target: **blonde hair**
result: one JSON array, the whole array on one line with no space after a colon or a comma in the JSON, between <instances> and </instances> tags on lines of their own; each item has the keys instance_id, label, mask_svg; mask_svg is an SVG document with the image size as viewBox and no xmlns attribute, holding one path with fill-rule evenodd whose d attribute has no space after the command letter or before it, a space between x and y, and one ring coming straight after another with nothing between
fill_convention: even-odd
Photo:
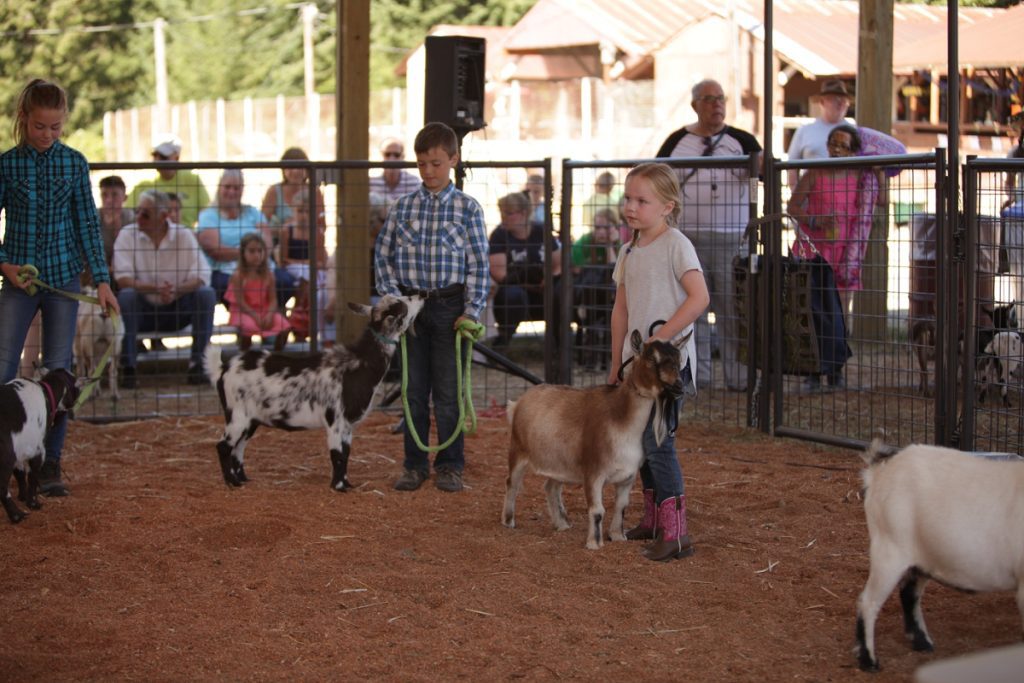
<instances>
[{"instance_id":1,"label":"blonde hair","mask_svg":"<svg viewBox=\"0 0 1024 683\"><path fill-rule=\"evenodd\" d=\"M676 226L682 209L679 197L680 193L679 181L675 171L666 164L656 162L642 163L630 170L626 177L626 181L635 177L649 180L657 198L666 203L671 203L675 206L665 220L671 228ZM634 229L630 246L635 246L640 232Z\"/></svg>"},{"instance_id":2,"label":"blonde hair","mask_svg":"<svg viewBox=\"0 0 1024 683\"><path fill-rule=\"evenodd\" d=\"M244 175L240 168L229 168L224 170L218 182L218 186L214 198L210 205L219 209L221 206L221 193L224 182L232 180L236 180L240 186L244 186Z\"/></svg>"},{"instance_id":3,"label":"blonde hair","mask_svg":"<svg viewBox=\"0 0 1024 683\"><path fill-rule=\"evenodd\" d=\"M27 143L27 123L29 115L37 109L53 109L61 111L66 115L68 111L68 104L65 91L59 86L54 83L39 79L32 79L19 94L16 107L16 113L13 124L13 131L16 145L20 147Z\"/></svg>"},{"instance_id":4,"label":"blonde hair","mask_svg":"<svg viewBox=\"0 0 1024 683\"><path fill-rule=\"evenodd\" d=\"M522 212L529 214L532 204L529 198L522 192L514 192L498 199L498 206L500 211L509 212Z\"/></svg>"}]
</instances>

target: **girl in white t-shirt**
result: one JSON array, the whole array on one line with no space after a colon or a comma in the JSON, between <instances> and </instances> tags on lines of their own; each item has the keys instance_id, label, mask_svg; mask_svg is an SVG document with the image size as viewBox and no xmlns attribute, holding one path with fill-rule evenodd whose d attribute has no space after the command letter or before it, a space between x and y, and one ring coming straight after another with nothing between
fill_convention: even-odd
<instances>
[{"instance_id":1,"label":"girl in white t-shirt","mask_svg":"<svg viewBox=\"0 0 1024 683\"><path fill-rule=\"evenodd\" d=\"M654 338L668 341L691 332L693 324L709 305L709 294L696 252L691 242L675 226L680 213L678 180L675 172L664 163L646 163L633 168L625 179L624 214L632 233L632 240L622 248L613 276L617 289L611 322L612 354L609 384L617 383L620 369L632 353L625 341L629 330L637 330ZM655 539L643 552L648 559L661 561L689 556L695 551L687 532L683 476L675 450L673 428L659 444L655 439L653 423L649 421L643 436L644 462L640 471L644 489L644 515L639 525L626 534L630 540ZM688 340L682 349L684 361L682 377L686 393L694 395L695 344ZM674 421L681 406L681 397L666 414Z\"/></svg>"}]
</instances>

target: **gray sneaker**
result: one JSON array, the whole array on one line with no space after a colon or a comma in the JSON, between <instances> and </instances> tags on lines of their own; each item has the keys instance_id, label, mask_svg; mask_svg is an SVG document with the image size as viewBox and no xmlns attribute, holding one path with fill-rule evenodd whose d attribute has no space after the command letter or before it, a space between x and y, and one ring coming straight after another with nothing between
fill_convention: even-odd
<instances>
[{"instance_id":1,"label":"gray sneaker","mask_svg":"<svg viewBox=\"0 0 1024 683\"><path fill-rule=\"evenodd\" d=\"M51 497L64 497L70 493L62 481L61 476L61 469L59 461L46 459L43 463L40 469L39 480L39 489L42 494Z\"/></svg>"},{"instance_id":2,"label":"gray sneaker","mask_svg":"<svg viewBox=\"0 0 1024 683\"><path fill-rule=\"evenodd\" d=\"M462 473L447 467L442 467L437 470L435 477L435 486L440 490L448 492L458 492L463 490Z\"/></svg>"},{"instance_id":3,"label":"gray sneaker","mask_svg":"<svg viewBox=\"0 0 1024 683\"><path fill-rule=\"evenodd\" d=\"M414 469L406 469L403 473L396 481L394 485L394 490L405 491L414 491L418 489L428 477L428 473Z\"/></svg>"}]
</instances>

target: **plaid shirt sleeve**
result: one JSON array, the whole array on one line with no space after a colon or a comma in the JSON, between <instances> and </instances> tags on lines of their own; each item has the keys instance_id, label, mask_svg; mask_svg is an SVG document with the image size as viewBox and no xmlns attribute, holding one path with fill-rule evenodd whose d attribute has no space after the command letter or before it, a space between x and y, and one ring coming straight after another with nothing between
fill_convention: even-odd
<instances>
[{"instance_id":1,"label":"plaid shirt sleeve","mask_svg":"<svg viewBox=\"0 0 1024 683\"><path fill-rule=\"evenodd\" d=\"M471 206L466 217L467 240L466 257L466 305L465 314L479 320L486 303L489 285L489 248L483 211L479 204L470 198Z\"/></svg>"},{"instance_id":2,"label":"plaid shirt sleeve","mask_svg":"<svg viewBox=\"0 0 1024 683\"><path fill-rule=\"evenodd\" d=\"M77 230L77 239L81 253L85 256L96 284L110 283L110 275L108 270L99 222L99 215L93 198L89 175L88 163L83 155L66 147L74 155L71 165L74 169L70 212L71 223L69 227ZM72 266L72 271L64 281L79 274L82 268Z\"/></svg>"}]
</instances>

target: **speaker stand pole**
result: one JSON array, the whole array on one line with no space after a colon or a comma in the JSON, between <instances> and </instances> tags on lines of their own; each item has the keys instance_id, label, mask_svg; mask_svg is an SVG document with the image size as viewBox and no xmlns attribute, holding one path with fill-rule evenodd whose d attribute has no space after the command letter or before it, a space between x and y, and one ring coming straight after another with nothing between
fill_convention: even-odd
<instances>
[{"instance_id":1,"label":"speaker stand pole","mask_svg":"<svg viewBox=\"0 0 1024 683\"><path fill-rule=\"evenodd\" d=\"M462 142L468 131L462 130L455 130L458 142L459 161L455 169L455 185L458 190L462 191L466 174L464 158L462 156Z\"/></svg>"}]
</instances>

